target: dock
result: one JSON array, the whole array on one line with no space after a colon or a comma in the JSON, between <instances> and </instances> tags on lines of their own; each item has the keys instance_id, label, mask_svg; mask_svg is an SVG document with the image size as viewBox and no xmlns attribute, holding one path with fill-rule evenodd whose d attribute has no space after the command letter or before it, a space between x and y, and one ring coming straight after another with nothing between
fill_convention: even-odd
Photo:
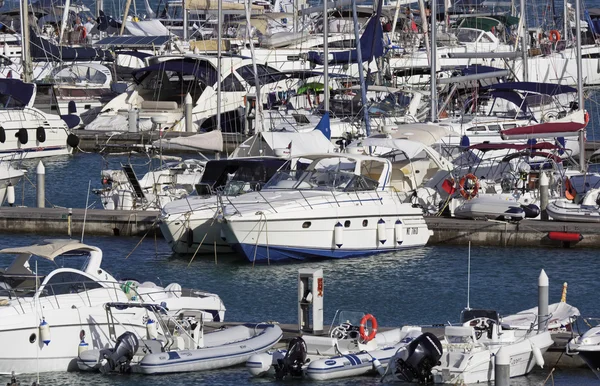
<instances>
[{"instance_id":1,"label":"dock","mask_svg":"<svg viewBox=\"0 0 600 386\"><path fill-rule=\"evenodd\" d=\"M547 221L525 219L517 223L489 220L475 220L431 216L425 217L428 227L433 233L427 245L449 244L454 245L475 245L505 247L538 247L543 246L600 248L600 223L583 223ZM159 211L130 211L116 210L68 208L1 207L0 212L0 227L6 232L43 234L67 236L81 234L85 226L85 234L92 235L119 236L140 236L159 231L157 226ZM580 235L581 240L568 242L549 239L549 232L559 232Z\"/></svg>"}]
</instances>

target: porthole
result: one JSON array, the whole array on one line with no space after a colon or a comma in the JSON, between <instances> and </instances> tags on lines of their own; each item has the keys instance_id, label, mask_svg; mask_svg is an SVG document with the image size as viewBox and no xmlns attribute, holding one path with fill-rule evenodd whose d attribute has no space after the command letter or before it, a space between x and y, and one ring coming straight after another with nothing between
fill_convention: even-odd
<instances>
[{"instance_id":1,"label":"porthole","mask_svg":"<svg viewBox=\"0 0 600 386\"><path fill-rule=\"evenodd\" d=\"M307 221L308 222L304 222L302 225L302 228L306 229L310 227L311 226L311 222Z\"/></svg>"},{"instance_id":2,"label":"porthole","mask_svg":"<svg viewBox=\"0 0 600 386\"><path fill-rule=\"evenodd\" d=\"M34 333L32 333L29 338L29 342L33 344L34 342L35 344L36 338L36 334Z\"/></svg>"},{"instance_id":3,"label":"porthole","mask_svg":"<svg viewBox=\"0 0 600 386\"><path fill-rule=\"evenodd\" d=\"M345 229L346 228L349 228L351 224L351 221L350 220L346 220L344 224Z\"/></svg>"},{"instance_id":4,"label":"porthole","mask_svg":"<svg viewBox=\"0 0 600 386\"><path fill-rule=\"evenodd\" d=\"M368 225L368 221L366 218L364 221L363 219L362 225L363 227L367 227Z\"/></svg>"}]
</instances>

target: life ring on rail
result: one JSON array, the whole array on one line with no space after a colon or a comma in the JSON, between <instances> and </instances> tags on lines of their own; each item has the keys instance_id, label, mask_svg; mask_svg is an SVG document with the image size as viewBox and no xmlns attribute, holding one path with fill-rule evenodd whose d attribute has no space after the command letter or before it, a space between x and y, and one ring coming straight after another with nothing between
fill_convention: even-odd
<instances>
[{"instance_id":1,"label":"life ring on rail","mask_svg":"<svg viewBox=\"0 0 600 386\"><path fill-rule=\"evenodd\" d=\"M372 314L368 314L364 316L363 317L360 322L360 328L359 330L360 336L364 342L368 342L375 338L377 331L377 322L375 318ZM367 335L365 331L366 327L366 325L369 320L371 321L371 329L369 334Z\"/></svg>"},{"instance_id":2,"label":"life ring on rail","mask_svg":"<svg viewBox=\"0 0 600 386\"><path fill-rule=\"evenodd\" d=\"M80 41L85 41L85 40L87 36L87 31L85 27L81 25L80 25L75 28L75 31L78 31L80 34Z\"/></svg>"},{"instance_id":3,"label":"life ring on rail","mask_svg":"<svg viewBox=\"0 0 600 386\"><path fill-rule=\"evenodd\" d=\"M585 111L584 116L584 123L586 127L587 125L588 124L590 119L589 114L587 111Z\"/></svg>"},{"instance_id":4,"label":"life ring on rail","mask_svg":"<svg viewBox=\"0 0 600 386\"><path fill-rule=\"evenodd\" d=\"M549 31L549 39L551 42L555 42L560 40L561 38L560 32L559 31L554 29Z\"/></svg>"},{"instance_id":5,"label":"life ring on rail","mask_svg":"<svg viewBox=\"0 0 600 386\"><path fill-rule=\"evenodd\" d=\"M461 178L459 182L459 191L462 197L469 200L477 196L480 187L478 179L474 174L470 173ZM471 187L465 187L467 181L471 181Z\"/></svg>"}]
</instances>

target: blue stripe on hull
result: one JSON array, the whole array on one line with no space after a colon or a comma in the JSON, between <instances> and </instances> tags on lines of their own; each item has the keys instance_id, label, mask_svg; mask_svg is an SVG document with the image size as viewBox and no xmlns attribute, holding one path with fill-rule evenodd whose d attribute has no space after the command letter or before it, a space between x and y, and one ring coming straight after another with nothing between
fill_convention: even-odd
<instances>
[{"instance_id":1,"label":"blue stripe on hull","mask_svg":"<svg viewBox=\"0 0 600 386\"><path fill-rule=\"evenodd\" d=\"M253 244L239 243L241 244L233 244L232 247L235 251L242 254L250 261L262 262L275 261L321 259L327 259L332 258L337 259L369 256L374 254L390 252L405 248L367 249L356 250L340 249L293 248L295 247L269 246L267 255L267 247L262 245L257 246Z\"/></svg>"}]
</instances>

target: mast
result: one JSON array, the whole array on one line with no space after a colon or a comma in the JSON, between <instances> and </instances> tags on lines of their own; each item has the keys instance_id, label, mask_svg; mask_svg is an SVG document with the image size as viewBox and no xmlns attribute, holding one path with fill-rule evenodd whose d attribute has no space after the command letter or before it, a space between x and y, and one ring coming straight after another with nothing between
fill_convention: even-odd
<instances>
[{"instance_id":1,"label":"mast","mask_svg":"<svg viewBox=\"0 0 600 386\"><path fill-rule=\"evenodd\" d=\"M329 78L328 74L329 68L328 59L329 61L328 38L328 13L327 0L324 0L323 27L323 49L324 61L323 65L324 75L324 110L326 115L329 111Z\"/></svg>"},{"instance_id":2,"label":"mast","mask_svg":"<svg viewBox=\"0 0 600 386\"><path fill-rule=\"evenodd\" d=\"M221 131L221 92L222 94L221 85L221 76L222 46L221 48L222 42L222 1L218 1L218 19L217 28L218 28L217 35L217 77L218 81L217 86L217 116L216 129ZM184 25L184 29L188 29L186 25ZM184 9L184 13L188 11Z\"/></svg>"},{"instance_id":3,"label":"mast","mask_svg":"<svg viewBox=\"0 0 600 386\"><path fill-rule=\"evenodd\" d=\"M25 82L31 82L32 78L32 74L30 52L30 38L29 19L28 4L28 0L21 0L21 18L22 16L21 24L22 46L22 58L23 80Z\"/></svg>"},{"instance_id":4,"label":"mast","mask_svg":"<svg viewBox=\"0 0 600 386\"><path fill-rule=\"evenodd\" d=\"M127 0L126 5L125 3L125 8L123 16L121 28L119 34L119 35L123 35L126 23L129 10L131 4L131 0Z\"/></svg>"},{"instance_id":5,"label":"mast","mask_svg":"<svg viewBox=\"0 0 600 386\"><path fill-rule=\"evenodd\" d=\"M70 4L70 0L66 0L65 3L63 13L62 20L59 37L59 45L63 44L62 43L65 29L68 22L69 10Z\"/></svg>"},{"instance_id":6,"label":"mast","mask_svg":"<svg viewBox=\"0 0 600 386\"><path fill-rule=\"evenodd\" d=\"M365 131L367 136L370 136L371 133L369 117L367 105L366 89L367 87L365 82L363 66L362 57L362 51L361 47L356 4L356 0L352 0L352 7L354 27L354 32L356 44L358 67L359 76L361 88L361 97L363 113L363 117L365 122Z\"/></svg>"},{"instance_id":7,"label":"mast","mask_svg":"<svg viewBox=\"0 0 600 386\"><path fill-rule=\"evenodd\" d=\"M256 95L255 100L256 107L255 116L256 128L256 132L263 131L263 126L262 107L260 99L260 84L259 80L254 46L251 34L252 30L251 19L251 9L252 5L251 0L248 0L244 2L245 4L245 8L247 27L248 40L249 42L251 52L253 69L254 73L255 87L255 91Z\"/></svg>"},{"instance_id":8,"label":"mast","mask_svg":"<svg viewBox=\"0 0 600 386\"><path fill-rule=\"evenodd\" d=\"M430 33L431 40L431 61L430 59L431 67L430 75L431 79L430 81L431 91L431 121L436 123L437 119L437 94L436 61L437 49L436 45L437 23L437 0L433 0L431 3L431 35Z\"/></svg>"},{"instance_id":9,"label":"mast","mask_svg":"<svg viewBox=\"0 0 600 386\"><path fill-rule=\"evenodd\" d=\"M522 81L527 83L528 79L528 63L527 58L528 54L527 33L526 13L526 9L525 0L520 0L520 22L522 27L521 30L521 41L522 59L523 73L523 77Z\"/></svg>"},{"instance_id":10,"label":"mast","mask_svg":"<svg viewBox=\"0 0 600 386\"><path fill-rule=\"evenodd\" d=\"M585 111L584 107L583 84L581 49L581 17L580 0L575 0L575 10L576 32L577 33L576 40L576 54L577 74L578 106L579 110ZM587 169L585 155L585 128L579 131L579 144L580 148L579 155L580 172L585 173Z\"/></svg>"},{"instance_id":11,"label":"mast","mask_svg":"<svg viewBox=\"0 0 600 386\"><path fill-rule=\"evenodd\" d=\"M564 30L563 35L563 39L567 40L568 42L568 34L569 30L568 23L568 16L569 18L568 11L568 1L564 0L563 9L564 14L563 15L563 28Z\"/></svg>"}]
</instances>

